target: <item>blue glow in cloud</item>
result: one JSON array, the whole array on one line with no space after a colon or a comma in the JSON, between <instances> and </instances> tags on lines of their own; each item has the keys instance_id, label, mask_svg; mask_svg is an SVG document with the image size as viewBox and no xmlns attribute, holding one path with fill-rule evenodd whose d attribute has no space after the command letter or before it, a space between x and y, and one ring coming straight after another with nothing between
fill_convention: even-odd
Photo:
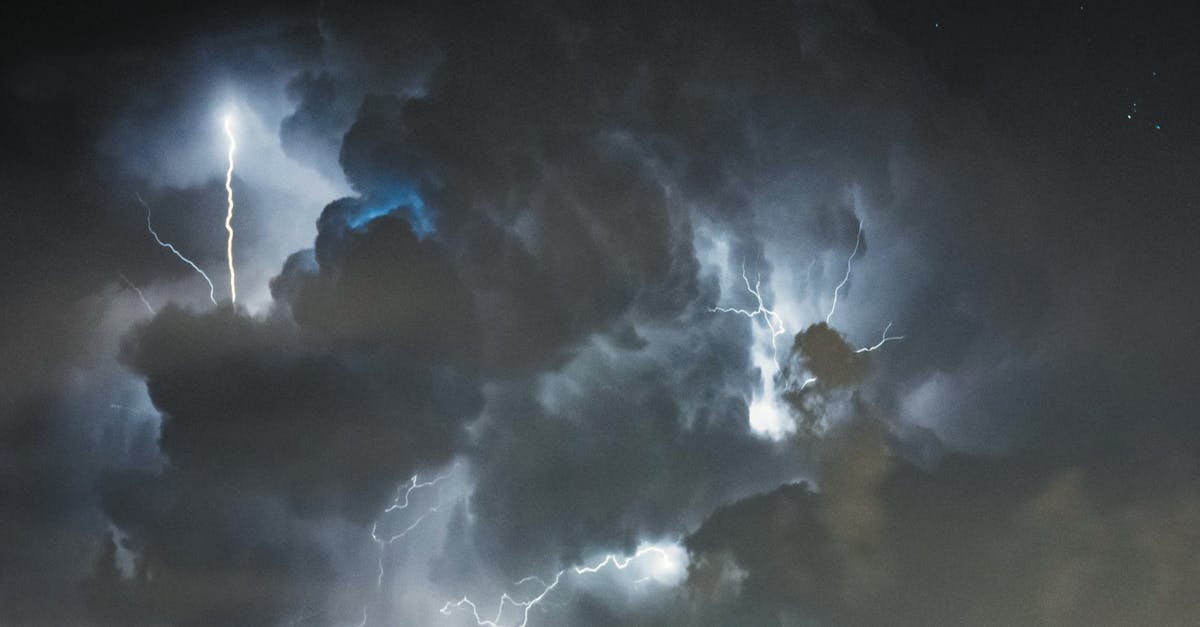
<instances>
[{"instance_id":1,"label":"blue glow in cloud","mask_svg":"<svg viewBox=\"0 0 1200 627\"><path fill-rule=\"evenodd\" d=\"M348 217L347 224L351 229L360 229L376 218L402 210L407 212L407 219L418 238L423 239L436 232L435 215L433 210L427 206L415 189L405 187L397 189L384 198L368 200L364 205L363 209Z\"/></svg>"}]
</instances>

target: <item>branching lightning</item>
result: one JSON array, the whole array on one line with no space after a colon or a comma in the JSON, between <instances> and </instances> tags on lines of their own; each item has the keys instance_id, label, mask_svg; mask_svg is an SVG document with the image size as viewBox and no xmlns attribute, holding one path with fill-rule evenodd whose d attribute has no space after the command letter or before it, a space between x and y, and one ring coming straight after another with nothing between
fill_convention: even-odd
<instances>
[{"instance_id":1,"label":"branching lightning","mask_svg":"<svg viewBox=\"0 0 1200 627\"><path fill-rule=\"evenodd\" d=\"M654 546L644 546L630 556L624 557L613 554L606 555L602 561L590 566L573 566L559 570L548 584L537 576L526 577L518 581L516 585L535 582L543 587L538 594L524 601L519 601L507 593L503 593L494 617L489 619L480 615L478 605L466 596L456 602L448 602L439 610L443 615L450 616L456 609L468 608L479 627L503 627L500 623L506 606L511 606L520 612L521 620L512 627L527 627L531 609L543 601L551 591L555 589L567 574L573 573L577 575L593 574L611 566L618 570L624 570L634 561L648 554L657 554L662 560L671 561L671 556L661 548Z\"/></svg>"},{"instance_id":2,"label":"branching lightning","mask_svg":"<svg viewBox=\"0 0 1200 627\"><path fill-rule=\"evenodd\" d=\"M753 311L745 309L720 307L710 307L708 311L714 313L736 313L752 319L761 316L771 333L772 353L778 365L776 338L787 332L782 319L775 311L766 307L761 294L761 275L757 275L755 285L751 286L745 271L745 265L743 259L742 270L742 278L749 293L755 297L758 307Z\"/></svg>"},{"instance_id":3,"label":"branching lightning","mask_svg":"<svg viewBox=\"0 0 1200 627\"><path fill-rule=\"evenodd\" d=\"M434 487L452 475L452 471L438 475L427 481L420 481L419 474L415 474L407 481L399 486L391 503L381 512L380 517L372 524L371 538L379 547L379 552L376 590L381 592L385 573L385 560L388 547L401 540L422 524L427 517L441 510L442 504L440 499L414 519L410 524L399 530L388 534L381 534L379 527L383 516L391 513L408 509L413 494L420 490ZM361 627L366 625L368 617L368 608L364 606Z\"/></svg>"},{"instance_id":4,"label":"branching lightning","mask_svg":"<svg viewBox=\"0 0 1200 627\"><path fill-rule=\"evenodd\" d=\"M171 244L162 240L153 228L151 221L151 210L139 194L135 194L139 202L146 210L146 222L148 231L159 245L169 250L182 261L188 265L200 275L206 282L210 289L210 299L214 305L218 303L215 298L215 288L213 283L207 274L195 263L186 257Z\"/></svg>"},{"instance_id":5,"label":"branching lightning","mask_svg":"<svg viewBox=\"0 0 1200 627\"><path fill-rule=\"evenodd\" d=\"M236 302L236 275L233 254L233 245L234 231L232 225L232 221L234 213L234 202L232 186L232 178L234 166L234 157L237 145L231 129L231 116L226 116L223 121L224 131L229 141L228 158L228 168L226 173L225 186L227 194L227 213L224 225L228 235L227 240L227 257L230 280L230 286L231 302Z\"/></svg>"},{"instance_id":6,"label":"branching lightning","mask_svg":"<svg viewBox=\"0 0 1200 627\"><path fill-rule=\"evenodd\" d=\"M880 341L874 345L857 349L855 352L860 353L872 352L880 348L889 341L903 340L905 336L889 336L888 332L892 326L892 322L889 322L884 329Z\"/></svg>"},{"instance_id":7,"label":"branching lightning","mask_svg":"<svg viewBox=\"0 0 1200 627\"><path fill-rule=\"evenodd\" d=\"M372 538L380 547L379 567L377 581L377 587L381 587L384 574L384 563L386 547L402 539L409 533L415 529L430 515L439 511L441 507L440 501L429 508L400 531L384 536L379 535L379 519L373 523L371 533ZM382 515L409 508L411 495L418 490L435 486L450 476L453 472L438 475L431 480L423 482L419 482L419 475L415 474L404 484L397 489L397 493L391 504L383 510Z\"/></svg>"},{"instance_id":8,"label":"branching lightning","mask_svg":"<svg viewBox=\"0 0 1200 627\"><path fill-rule=\"evenodd\" d=\"M860 218L854 249L847 259L846 272L842 280L835 288L831 307L825 319L827 326L836 310L840 290L845 286L850 278L852 263L861 245L863 229L863 224ZM889 336L888 333L892 325L890 321L884 329L880 341L871 346L858 349L854 352L859 354L876 351L890 341L902 340L905 336ZM809 377L799 386L800 391L817 382L817 377Z\"/></svg>"},{"instance_id":9,"label":"branching lightning","mask_svg":"<svg viewBox=\"0 0 1200 627\"><path fill-rule=\"evenodd\" d=\"M776 338L786 332L782 318L773 310L765 306L761 292L761 276L752 287L746 274L743 260L742 277L747 289L756 299L758 307L754 310L724 307L710 307L709 312L736 313L752 319L761 316L771 333L772 353L778 366ZM850 279L853 261L861 247L863 232L863 222L859 219L855 244L846 261L846 271L841 281L835 286L831 306L824 321L828 325L836 311L841 290L846 286ZM854 350L858 354L872 352L879 349L889 342L904 339L904 336L892 336L888 334L892 326L890 321L884 329L880 340L876 344ZM804 390L818 381L818 377L810 376L802 381L797 391ZM764 375L764 387L768 392L772 387L769 378ZM807 272L811 273L813 265L811 263ZM754 405L752 405L752 421Z\"/></svg>"},{"instance_id":10,"label":"branching lightning","mask_svg":"<svg viewBox=\"0 0 1200 627\"><path fill-rule=\"evenodd\" d=\"M118 275L121 279L129 288L135 292L148 311L153 315L157 313L146 297L142 290L134 284L122 273L118 271Z\"/></svg>"},{"instance_id":11,"label":"branching lightning","mask_svg":"<svg viewBox=\"0 0 1200 627\"><path fill-rule=\"evenodd\" d=\"M825 319L826 324L830 324L829 323L836 310L840 289L845 286L850 277L851 271L851 264L859 249L861 243L863 228L862 222L860 219L855 246L847 260L846 268L846 272L843 279L835 288L833 295L833 301L830 309Z\"/></svg>"}]
</instances>

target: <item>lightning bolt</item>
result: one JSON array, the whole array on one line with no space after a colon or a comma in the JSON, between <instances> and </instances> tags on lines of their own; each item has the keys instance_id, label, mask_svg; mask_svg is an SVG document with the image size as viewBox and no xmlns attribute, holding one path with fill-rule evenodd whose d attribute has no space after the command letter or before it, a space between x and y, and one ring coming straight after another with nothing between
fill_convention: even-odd
<instances>
[{"instance_id":1,"label":"lightning bolt","mask_svg":"<svg viewBox=\"0 0 1200 627\"><path fill-rule=\"evenodd\" d=\"M877 350L890 341L895 341L904 339L904 336L889 336L888 332L892 326L892 322L889 322L883 331L882 336L879 342L869 347L860 348L855 351L857 353L862 353L871 352Z\"/></svg>"},{"instance_id":2,"label":"lightning bolt","mask_svg":"<svg viewBox=\"0 0 1200 627\"><path fill-rule=\"evenodd\" d=\"M384 574L384 562L386 547L403 538L409 533L415 529L431 514L438 512L441 506L440 502L425 511L410 524L401 530L388 536L379 535L379 522L378 518L373 524L371 532L372 539L380 546L379 571L377 579L377 586L382 586L382 581ZM431 480L420 483L418 474L414 474L409 481L399 487L391 504L383 510L381 515L407 509L410 504L410 498L413 493L418 490L435 486L453 474L452 472L438 475Z\"/></svg>"},{"instance_id":3,"label":"lightning bolt","mask_svg":"<svg viewBox=\"0 0 1200 627\"><path fill-rule=\"evenodd\" d=\"M420 481L419 474L415 474L407 481L399 486L395 496L389 505L381 512L380 517L373 522L371 530L371 538L379 547L378 569L376 590L381 592L385 573L385 563L387 547L402 539L422 524L427 517L441 510L442 504L440 500L418 516L408 525L398 531L388 534L381 534L379 527L384 515L408 509L413 494L420 490L436 486L454 473L453 469L446 473L438 475L427 481ZM360 627L365 627L368 617L368 608L364 606L363 617Z\"/></svg>"},{"instance_id":4,"label":"lightning bolt","mask_svg":"<svg viewBox=\"0 0 1200 627\"><path fill-rule=\"evenodd\" d=\"M224 225L228 235L227 240L227 257L230 280L230 286L231 302L236 302L236 275L233 254L233 245L234 231L232 225L232 221L234 213L234 202L232 186L232 178L234 166L234 157L237 145L231 129L231 116L226 115L223 122L224 131L229 141L228 158L228 168L226 173L225 186L227 194L227 213Z\"/></svg>"},{"instance_id":5,"label":"lightning bolt","mask_svg":"<svg viewBox=\"0 0 1200 627\"><path fill-rule=\"evenodd\" d=\"M776 338L787 332L782 319L774 310L766 308L761 293L761 274L756 275L756 282L752 288L745 271L744 259L742 266L742 278L749 293L754 296L757 302L757 309L752 311L747 309L720 307L711 307L707 310L712 313L736 313L752 319L761 316L771 333L772 352L778 365Z\"/></svg>"},{"instance_id":6,"label":"lightning bolt","mask_svg":"<svg viewBox=\"0 0 1200 627\"><path fill-rule=\"evenodd\" d=\"M466 596L458 601L447 602L439 611L444 615L449 616L456 610L464 607L468 608L479 627L503 627L500 623L506 605L518 608L521 613L521 621L512 627L527 627L530 610L543 601L551 591L557 587L564 577L571 573L578 575L593 574L611 566L618 570L624 570L634 561L648 554L658 554L662 560L671 560L667 552L657 546L646 546L637 550L632 556L623 557L613 554L606 555L602 561L590 566L572 566L558 571L548 584L536 576L527 577L519 581L516 585L533 582L539 583L543 587L538 594L524 601L519 601L507 593L502 594L495 616L487 620L480 615L478 605Z\"/></svg>"},{"instance_id":7,"label":"lightning bolt","mask_svg":"<svg viewBox=\"0 0 1200 627\"><path fill-rule=\"evenodd\" d=\"M142 290L135 285L122 273L118 271L118 275L121 279L129 288L135 292L148 311L153 315L155 315L156 311L146 298Z\"/></svg>"},{"instance_id":8,"label":"lightning bolt","mask_svg":"<svg viewBox=\"0 0 1200 627\"><path fill-rule=\"evenodd\" d=\"M835 287L831 308L825 318L827 326L836 310L840 290L844 287L850 278L852 262L860 248L863 230L863 223L860 218L859 222L855 245L847 259L845 275L840 283ZM880 341L871 346L858 349L854 352L859 354L876 351L890 341L902 340L905 336L889 336L888 333L892 325L890 321L884 328ZM808 377L797 390L800 391L817 382L817 377Z\"/></svg>"},{"instance_id":9,"label":"lightning bolt","mask_svg":"<svg viewBox=\"0 0 1200 627\"><path fill-rule=\"evenodd\" d=\"M151 210L139 194L135 194L139 202L146 210L146 220L147 228L149 232L160 246L166 248L182 261L188 265L206 281L210 289L210 299L214 305L218 304L215 298L215 288L213 283L207 274L196 264L185 256L171 244L162 240L153 228L151 221Z\"/></svg>"},{"instance_id":10,"label":"lightning bolt","mask_svg":"<svg viewBox=\"0 0 1200 627\"><path fill-rule=\"evenodd\" d=\"M846 271L845 275L841 282L835 287L832 305L825 319L827 325L836 311L840 289L845 286L850 277L851 271L851 264L859 249L861 243L863 228L862 222L860 219L855 246L847 260Z\"/></svg>"}]
</instances>

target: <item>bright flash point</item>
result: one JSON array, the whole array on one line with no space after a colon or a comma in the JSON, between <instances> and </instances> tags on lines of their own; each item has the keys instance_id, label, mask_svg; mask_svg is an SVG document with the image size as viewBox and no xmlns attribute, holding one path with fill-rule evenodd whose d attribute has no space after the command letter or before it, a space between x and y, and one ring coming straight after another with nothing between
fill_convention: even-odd
<instances>
[{"instance_id":1,"label":"bright flash point","mask_svg":"<svg viewBox=\"0 0 1200 627\"><path fill-rule=\"evenodd\" d=\"M688 562L686 551L677 544L647 544L640 546L634 554L626 556L610 554L591 565L573 566L560 570L548 581L535 576L526 577L516 582L517 586L536 584L542 588L537 594L521 600L507 593L502 594L494 615L489 619L481 615L478 605L468 597L446 603L439 612L450 617L457 609L469 613L479 627L528 627L531 610L542 602L568 576L580 577L595 574L605 570L624 571L632 566L634 574L642 576L631 579L631 583L643 583L651 579L665 585L676 585L684 578ZM505 607L513 608L506 615Z\"/></svg>"}]
</instances>

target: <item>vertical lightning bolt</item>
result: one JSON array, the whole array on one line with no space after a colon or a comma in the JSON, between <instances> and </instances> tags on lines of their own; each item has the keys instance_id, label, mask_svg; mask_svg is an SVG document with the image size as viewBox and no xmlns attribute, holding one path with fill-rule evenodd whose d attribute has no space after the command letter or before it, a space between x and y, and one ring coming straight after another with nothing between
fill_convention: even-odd
<instances>
[{"instance_id":1,"label":"vertical lightning bolt","mask_svg":"<svg viewBox=\"0 0 1200 627\"><path fill-rule=\"evenodd\" d=\"M772 352L778 365L776 338L787 332L782 319L775 311L766 307L761 294L761 276L757 274L755 285L751 286L745 271L744 259L742 266L742 278L749 293L754 296L757 302L757 308L753 311L745 309L720 307L712 307L707 310L713 313L736 313L753 319L761 316L771 333Z\"/></svg>"},{"instance_id":2,"label":"vertical lightning bolt","mask_svg":"<svg viewBox=\"0 0 1200 627\"><path fill-rule=\"evenodd\" d=\"M196 264L191 260L186 257L171 244L162 240L153 228L151 221L151 209L139 195L135 194L139 202L146 210L146 222L148 231L159 245L171 251L175 256L188 265L204 279L210 288L210 299L214 305L218 303L215 298L215 288L213 283L207 274Z\"/></svg>"},{"instance_id":3,"label":"vertical lightning bolt","mask_svg":"<svg viewBox=\"0 0 1200 627\"><path fill-rule=\"evenodd\" d=\"M118 272L118 275L121 279L129 288L135 292L148 311L153 315L157 313L144 295L143 291L134 284L122 273Z\"/></svg>"},{"instance_id":4,"label":"vertical lightning bolt","mask_svg":"<svg viewBox=\"0 0 1200 627\"><path fill-rule=\"evenodd\" d=\"M225 186L227 194L227 213L224 225L228 235L227 240L227 257L230 280L230 286L231 302L236 302L236 275L233 254L233 245L234 231L232 225L232 221L234 213L234 202L232 186L232 178L234 166L234 157L237 145L236 140L231 129L231 116L225 116L223 123L224 131L229 141L228 158L228 168L226 173Z\"/></svg>"},{"instance_id":5,"label":"vertical lightning bolt","mask_svg":"<svg viewBox=\"0 0 1200 627\"><path fill-rule=\"evenodd\" d=\"M632 556L623 557L609 553L599 562L590 566L573 566L559 570L548 583L535 576L527 577L518 581L515 585L537 583L542 587L539 593L521 602L507 593L502 594L494 618L485 618L480 615L478 605L466 596L458 601L447 602L440 611L443 615L450 616L456 609L468 608L479 627L503 627L500 623L506 606L511 606L520 612L521 620L512 627L527 627L531 610L545 599L549 593L557 587L566 575L573 573L577 575L593 574L610 567L623 571L634 561L648 554L656 554L663 560L671 563L672 559L667 552L657 546L644 546L636 551Z\"/></svg>"},{"instance_id":6,"label":"vertical lightning bolt","mask_svg":"<svg viewBox=\"0 0 1200 627\"><path fill-rule=\"evenodd\" d=\"M825 319L827 325L836 311L840 289L845 286L850 277L851 271L851 264L859 249L861 243L863 228L862 222L860 219L855 246L847 260L846 271L845 275L841 282L835 287L832 305Z\"/></svg>"}]
</instances>

